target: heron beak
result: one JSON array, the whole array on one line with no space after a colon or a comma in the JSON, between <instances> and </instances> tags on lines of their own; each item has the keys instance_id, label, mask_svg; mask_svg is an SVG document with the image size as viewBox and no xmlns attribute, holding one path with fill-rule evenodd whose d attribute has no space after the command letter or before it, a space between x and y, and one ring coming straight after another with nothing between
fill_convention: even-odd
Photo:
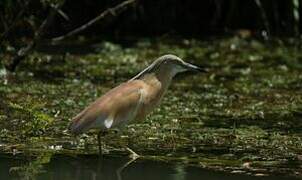
<instances>
[{"instance_id":1,"label":"heron beak","mask_svg":"<svg viewBox=\"0 0 302 180\"><path fill-rule=\"evenodd\" d=\"M184 62L183 66L188 70L192 71L196 71L205 73L209 71L205 68L199 67L195 65L188 63Z\"/></svg>"}]
</instances>

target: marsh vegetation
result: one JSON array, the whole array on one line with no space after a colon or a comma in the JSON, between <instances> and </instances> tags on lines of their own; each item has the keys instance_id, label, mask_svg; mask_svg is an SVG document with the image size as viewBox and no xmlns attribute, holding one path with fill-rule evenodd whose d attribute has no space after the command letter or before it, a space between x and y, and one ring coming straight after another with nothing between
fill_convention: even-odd
<instances>
[{"instance_id":1,"label":"marsh vegetation","mask_svg":"<svg viewBox=\"0 0 302 180\"><path fill-rule=\"evenodd\" d=\"M19 65L16 73L1 78L0 93L0 138L0 151L5 154L24 154L43 163L36 167L49 162L52 156L63 155L69 156L97 154L96 136L92 133L76 138L72 137L66 129L71 118L91 102L116 85L129 79L160 55L168 53L173 53L190 62L208 67L211 71L205 75L196 75L184 74L177 77L174 81L160 106L143 122L129 125L119 133L112 131L104 139L105 156L127 154L122 147L126 145L142 155L142 159L171 162L231 172L257 175L281 174L287 176L301 176L302 156L302 90L302 55L300 42L294 39L264 41L236 36L227 37L202 40L192 39L141 39L120 44L109 41L98 43L82 42L78 44L74 42L67 42L62 45L41 44L35 52Z\"/></svg>"}]
</instances>

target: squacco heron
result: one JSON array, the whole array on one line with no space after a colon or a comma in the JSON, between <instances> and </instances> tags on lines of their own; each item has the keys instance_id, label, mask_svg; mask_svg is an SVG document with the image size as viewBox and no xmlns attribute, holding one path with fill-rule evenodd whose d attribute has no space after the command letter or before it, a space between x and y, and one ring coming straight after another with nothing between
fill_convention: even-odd
<instances>
[{"instance_id":1,"label":"squacco heron","mask_svg":"<svg viewBox=\"0 0 302 180\"><path fill-rule=\"evenodd\" d=\"M195 71L206 72L206 70L183 61L182 59L174 55L164 55L155 60L155 61L141 72L131 79L112 89L96 100L73 118L69 128L72 133L76 135L83 133L91 129L96 129L100 130L98 136L98 142L100 154L101 154L101 140L100 142L101 133L109 129L122 127L131 122L144 119L160 102L163 96L171 82L172 78L178 73L186 71Z\"/></svg>"}]
</instances>

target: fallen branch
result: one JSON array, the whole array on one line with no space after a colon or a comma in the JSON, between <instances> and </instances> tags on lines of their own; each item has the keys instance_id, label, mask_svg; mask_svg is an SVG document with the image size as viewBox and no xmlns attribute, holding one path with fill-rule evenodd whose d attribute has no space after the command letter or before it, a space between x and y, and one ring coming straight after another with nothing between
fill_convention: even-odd
<instances>
[{"instance_id":1,"label":"fallen branch","mask_svg":"<svg viewBox=\"0 0 302 180\"><path fill-rule=\"evenodd\" d=\"M18 51L12 58L10 63L4 65L6 69L12 72L15 71L16 68L19 63L33 50L39 40L40 40L43 33L47 27L53 19L56 13L56 12L53 8L47 17L39 27L37 31L35 33L33 40L25 47L23 47L20 49Z\"/></svg>"},{"instance_id":2,"label":"fallen branch","mask_svg":"<svg viewBox=\"0 0 302 180\"><path fill-rule=\"evenodd\" d=\"M10 63L4 65L6 69L12 72L15 71L16 68L19 63L34 49L38 41L40 41L41 37L43 33L47 28L47 27L53 19L57 12L67 20L68 18L63 11L60 11L60 7L64 4L62 2L61 4L56 6L52 5L51 11L47 17L43 22L35 33L33 40L25 47L21 48L12 58ZM89 21L89 22L70 32L65 35L55 38L52 39L52 41L59 41L76 34L84 30L100 20L106 18L111 15L112 16L116 16L127 9L130 5L134 4L137 0L127 0L111 8L110 8L104 11L99 15L95 18Z\"/></svg>"},{"instance_id":3,"label":"fallen branch","mask_svg":"<svg viewBox=\"0 0 302 180\"><path fill-rule=\"evenodd\" d=\"M127 0L119 4L112 8L110 8L104 11L96 17L85 24L73 30L66 34L52 39L52 41L59 41L72 36L81 32L94 24L98 21L107 17L108 16L115 16L119 15L119 14L127 9L130 5L134 4L137 0Z\"/></svg>"}]
</instances>

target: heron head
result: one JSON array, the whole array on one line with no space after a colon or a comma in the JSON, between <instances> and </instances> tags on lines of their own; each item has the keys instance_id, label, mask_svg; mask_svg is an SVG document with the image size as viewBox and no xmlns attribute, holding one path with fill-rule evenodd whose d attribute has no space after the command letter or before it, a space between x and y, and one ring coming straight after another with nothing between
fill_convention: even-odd
<instances>
[{"instance_id":1,"label":"heron head","mask_svg":"<svg viewBox=\"0 0 302 180\"><path fill-rule=\"evenodd\" d=\"M154 65L154 69L159 69L163 68L167 71L171 71L173 75L183 72L188 71L206 72L208 71L204 68L202 68L192 64L186 62L180 58L174 55L170 54L159 57L157 60L156 60Z\"/></svg>"},{"instance_id":2,"label":"heron head","mask_svg":"<svg viewBox=\"0 0 302 180\"><path fill-rule=\"evenodd\" d=\"M207 69L199 67L195 65L188 63L184 61L180 58L176 56L171 54L166 54L168 55L164 55L155 60L154 62L141 72L131 79L131 80L138 79L146 75L147 74L154 73L158 73L162 75L163 76L172 77L178 73L184 72L187 71L208 72Z\"/></svg>"}]
</instances>

